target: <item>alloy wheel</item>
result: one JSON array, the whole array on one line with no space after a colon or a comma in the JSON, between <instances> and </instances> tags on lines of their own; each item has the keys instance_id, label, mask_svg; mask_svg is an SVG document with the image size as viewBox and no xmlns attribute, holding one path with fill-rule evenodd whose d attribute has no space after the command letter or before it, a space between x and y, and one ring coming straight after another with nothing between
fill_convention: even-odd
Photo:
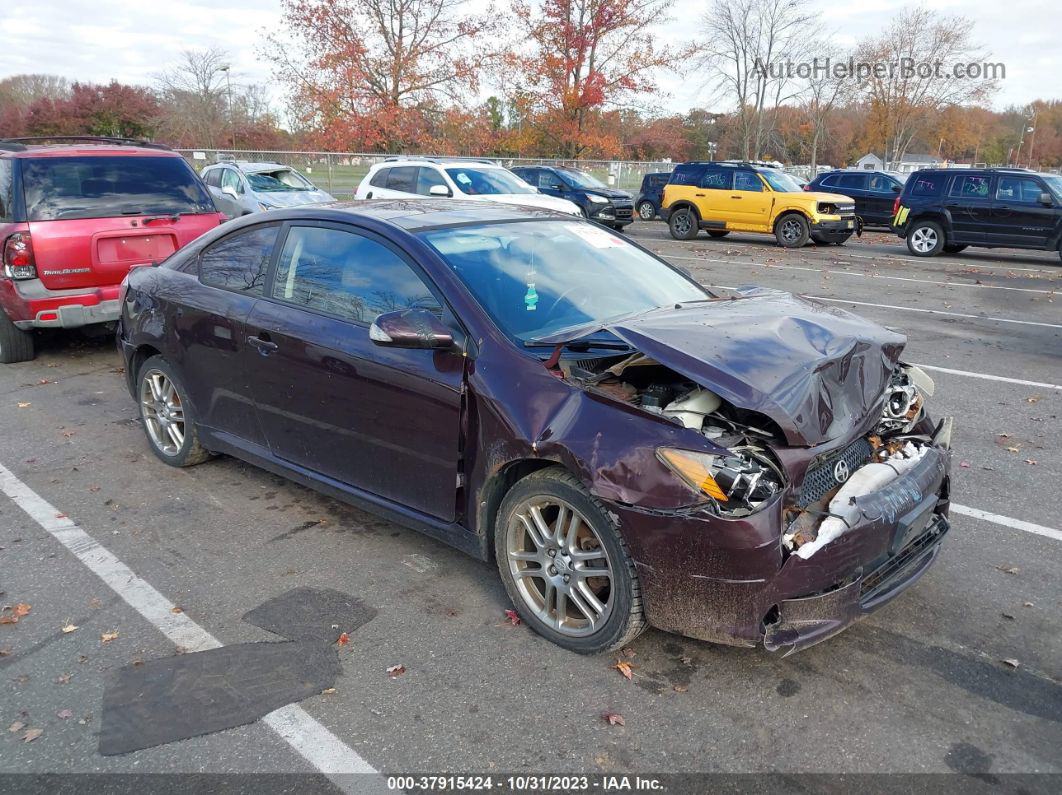
<instances>
[{"instance_id":1,"label":"alloy wheel","mask_svg":"<svg viewBox=\"0 0 1062 795\"><path fill-rule=\"evenodd\" d=\"M150 439L159 451L168 456L177 456L184 444L185 438L185 420L183 404L174 384L161 370L153 369L146 373L141 381L140 392L141 415Z\"/></svg>"},{"instance_id":2,"label":"alloy wheel","mask_svg":"<svg viewBox=\"0 0 1062 795\"><path fill-rule=\"evenodd\" d=\"M607 623L613 607L612 587L613 569L608 554L596 532L585 518L568 503L555 497L537 497L523 501L513 513L507 532L505 550L510 573L525 607L547 626L564 635L579 637L592 634Z\"/></svg>"},{"instance_id":3,"label":"alloy wheel","mask_svg":"<svg viewBox=\"0 0 1062 795\"><path fill-rule=\"evenodd\" d=\"M799 221L792 219L788 219L782 222L781 231L782 238L788 242L794 242L800 239L802 235L802 227Z\"/></svg>"},{"instance_id":4,"label":"alloy wheel","mask_svg":"<svg viewBox=\"0 0 1062 795\"><path fill-rule=\"evenodd\" d=\"M689 212L681 212L675 219L673 223L676 232L680 235L686 235L690 230L692 222Z\"/></svg>"},{"instance_id":5,"label":"alloy wheel","mask_svg":"<svg viewBox=\"0 0 1062 795\"><path fill-rule=\"evenodd\" d=\"M639 205L639 215L641 219L647 221L652 220L655 215L655 211L651 202L644 202Z\"/></svg>"},{"instance_id":6,"label":"alloy wheel","mask_svg":"<svg viewBox=\"0 0 1062 795\"><path fill-rule=\"evenodd\" d=\"M926 253L931 251L936 247L938 240L936 231L930 227L919 227L911 234L911 244L915 250L921 253Z\"/></svg>"}]
</instances>

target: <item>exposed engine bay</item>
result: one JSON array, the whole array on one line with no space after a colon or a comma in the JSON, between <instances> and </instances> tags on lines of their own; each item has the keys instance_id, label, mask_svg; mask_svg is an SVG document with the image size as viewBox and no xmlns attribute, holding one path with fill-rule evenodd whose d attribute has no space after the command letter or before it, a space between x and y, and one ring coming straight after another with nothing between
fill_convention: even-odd
<instances>
[{"instance_id":1,"label":"exposed engine bay","mask_svg":"<svg viewBox=\"0 0 1062 795\"><path fill-rule=\"evenodd\" d=\"M708 496L707 506L721 516L737 518L755 513L769 504L790 485L787 474L772 449L787 444L779 427L767 416L733 406L711 391L641 353L630 355L585 359L561 359L556 363L565 379L698 432L721 450L716 454L679 450L661 450L658 456L694 489ZM871 432L811 463L799 488L790 489L783 511L784 527L782 542L785 553L807 558L843 533L856 521L851 509L856 497L875 492L914 467L932 445L950 448L951 418L942 421L931 436L914 432L925 415L925 402L934 392L934 382L918 367L900 364L894 370L883 395L880 419Z\"/></svg>"}]
</instances>

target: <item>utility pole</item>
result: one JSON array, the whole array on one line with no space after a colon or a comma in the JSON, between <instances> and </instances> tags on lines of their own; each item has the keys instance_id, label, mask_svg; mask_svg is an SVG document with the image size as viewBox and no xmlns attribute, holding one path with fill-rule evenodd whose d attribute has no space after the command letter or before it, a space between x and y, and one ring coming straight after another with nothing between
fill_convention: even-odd
<instances>
[{"instance_id":1,"label":"utility pole","mask_svg":"<svg viewBox=\"0 0 1062 795\"><path fill-rule=\"evenodd\" d=\"M230 144L233 150L235 150L235 134L233 108L231 82L231 71L229 63L219 67L217 71L223 71L226 75L228 112L230 131Z\"/></svg>"}]
</instances>

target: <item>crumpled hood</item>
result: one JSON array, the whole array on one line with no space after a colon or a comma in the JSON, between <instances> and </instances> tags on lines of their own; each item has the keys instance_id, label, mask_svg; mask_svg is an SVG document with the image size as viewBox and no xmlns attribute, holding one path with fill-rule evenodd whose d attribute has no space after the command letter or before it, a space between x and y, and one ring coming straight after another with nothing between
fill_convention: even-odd
<instances>
[{"instance_id":1,"label":"crumpled hood","mask_svg":"<svg viewBox=\"0 0 1062 795\"><path fill-rule=\"evenodd\" d=\"M790 445L814 445L851 435L872 410L876 411L907 338L846 311L829 307L777 290L757 290L736 299L689 304L679 309L661 309L607 326L607 330L661 364L714 391L736 407L762 413L777 422Z\"/></svg>"},{"instance_id":2,"label":"crumpled hood","mask_svg":"<svg viewBox=\"0 0 1062 795\"><path fill-rule=\"evenodd\" d=\"M582 217L582 211L576 204L562 198L541 194L487 194L468 198L485 201L497 202L506 204L528 206L557 211L571 215Z\"/></svg>"},{"instance_id":3,"label":"crumpled hood","mask_svg":"<svg viewBox=\"0 0 1062 795\"><path fill-rule=\"evenodd\" d=\"M322 203L332 202L336 200L324 191L317 190L315 191L290 191L258 192L254 194L261 202L275 208L283 208Z\"/></svg>"}]
</instances>

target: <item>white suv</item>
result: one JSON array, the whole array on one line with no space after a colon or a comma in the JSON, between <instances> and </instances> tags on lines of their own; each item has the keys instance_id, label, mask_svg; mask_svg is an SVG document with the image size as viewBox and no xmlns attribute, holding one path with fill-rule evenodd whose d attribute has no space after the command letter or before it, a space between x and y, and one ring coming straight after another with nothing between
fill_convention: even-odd
<instances>
[{"instance_id":1,"label":"white suv","mask_svg":"<svg viewBox=\"0 0 1062 795\"><path fill-rule=\"evenodd\" d=\"M543 194L507 169L488 160L419 158L390 158L372 166L355 193L355 199L376 199L430 197L449 197L465 200L488 201L543 208L582 217L582 210L573 202Z\"/></svg>"}]
</instances>

